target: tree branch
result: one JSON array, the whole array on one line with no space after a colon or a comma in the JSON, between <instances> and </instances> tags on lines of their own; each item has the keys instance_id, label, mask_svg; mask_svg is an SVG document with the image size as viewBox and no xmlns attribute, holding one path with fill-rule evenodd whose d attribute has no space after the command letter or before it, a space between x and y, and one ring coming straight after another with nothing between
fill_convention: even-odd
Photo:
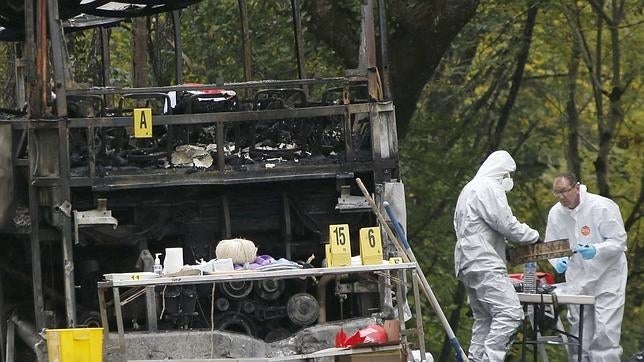
<instances>
[{"instance_id":1,"label":"tree branch","mask_svg":"<svg viewBox=\"0 0 644 362\"><path fill-rule=\"evenodd\" d=\"M610 26L614 26L613 24L613 20L605 13L601 5L602 4L597 3L597 0L590 0L590 3L593 8L597 13L597 14L601 16L604 21Z\"/></svg>"},{"instance_id":2,"label":"tree branch","mask_svg":"<svg viewBox=\"0 0 644 362\"><path fill-rule=\"evenodd\" d=\"M514 73L512 78L512 82L507 99L501 110L500 116L491 140L489 150L491 151L496 150L501 142L502 136L508 120L511 111L519 91L525 67L528 57L531 45L533 31L535 26L538 9L536 1L531 1L528 10L525 25L523 30L521 42L522 42L520 50L517 56L517 62Z\"/></svg>"}]
</instances>

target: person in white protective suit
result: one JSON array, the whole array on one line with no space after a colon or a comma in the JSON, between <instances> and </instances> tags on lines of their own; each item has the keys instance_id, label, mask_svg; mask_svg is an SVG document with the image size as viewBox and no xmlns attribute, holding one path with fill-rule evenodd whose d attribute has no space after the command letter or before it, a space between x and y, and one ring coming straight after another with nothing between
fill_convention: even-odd
<instances>
[{"instance_id":1,"label":"person in white protective suit","mask_svg":"<svg viewBox=\"0 0 644 362\"><path fill-rule=\"evenodd\" d=\"M594 306L584 308L583 323L582 360L595 362L620 361L622 350L620 343L621 327L625 301L625 289L627 278L626 246L627 236L619 208L612 200L589 192L586 186L579 183L575 175L570 173L556 175L553 184L553 192L559 201L549 211L545 237L546 241L568 239L574 252L570 258L566 257L550 260L558 273L565 273L566 283L555 290L555 293L590 295L596 297ZM579 335L579 306L568 305L568 318L571 334ZM577 348L570 346L568 353L571 361L577 352Z\"/></svg>"},{"instance_id":2,"label":"person in white protective suit","mask_svg":"<svg viewBox=\"0 0 644 362\"><path fill-rule=\"evenodd\" d=\"M490 154L479 169L475 177L462 189L457 202L454 218L454 224L457 240L454 252L456 276L465 286L474 319L471 342L468 353L470 361L503 361L506 353L524 317L522 308L514 288L508 276L505 261L506 239L513 242L529 244L539 242L539 233L525 224L519 222L513 214L505 194L513 188L513 181L509 174L515 171L516 163L508 152L500 150Z\"/></svg>"}]
</instances>

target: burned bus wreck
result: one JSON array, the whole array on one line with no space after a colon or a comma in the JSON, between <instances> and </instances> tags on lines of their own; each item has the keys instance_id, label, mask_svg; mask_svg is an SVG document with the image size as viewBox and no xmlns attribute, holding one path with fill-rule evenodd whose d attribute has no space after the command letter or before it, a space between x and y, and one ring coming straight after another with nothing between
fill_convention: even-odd
<instances>
[{"instance_id":1,"label":"burned bus wreck","mask_svg":"<svg viewBox=\"0 0 644 362\"><path fill-rule=\"evenodd\" d=\"M297 47L299 79L189 84L183 82L183 66L177 60L176 85L148 87L113 87L106 75L102 83L80 88L68 79L69 60L64 53L67 32L84 28L103 34L103 67L109 67L109 37L102 26L115 26L132 18L165 12L178 23L181 9L199 2L147 1L132 2L83 1L81 5L60 1L39 1L0 6L4 38L10 37L19 51L16 63L16 101L0 113L2 190L0 222L6 252L2 257L2 314L33 328L33 335L44 328L104 326L107 332L120 332L186 330L216 330L241 333L269 343L281 340L307 327L333 321L397 314L398 304L393 302L388 272L331 274L311 272L311 277L236 278L205 284L182 283L130 289L119 296L107 294L107 304L123 305L117 312L98 308L103 294L96 291L107 275L152 271L155 254L181 247L183 264L196 265L216 259L215 248L220 240L241 238L253 241L259 257L288 261L294 269L320 269L328 266L325 257L330 225L347 225L354 257L359 252L359 229L378 224L354 180L359 176L381 203L385 198L404 216L404 193L400 181L394 107L378 75L374 10L379 8L370 0L361 5L361 50L356 52L360 66L336 77L308 79L301 67L302 47ZM384 260L397 254L383 234ZM299 2L293 1L293 24L301 24ZM181 59L179 26L175 23L176 59ZM295 38L301 40L302 26L294 26ZM145 298L141 290L152 290Z\"/></svg>"}]
</instances>

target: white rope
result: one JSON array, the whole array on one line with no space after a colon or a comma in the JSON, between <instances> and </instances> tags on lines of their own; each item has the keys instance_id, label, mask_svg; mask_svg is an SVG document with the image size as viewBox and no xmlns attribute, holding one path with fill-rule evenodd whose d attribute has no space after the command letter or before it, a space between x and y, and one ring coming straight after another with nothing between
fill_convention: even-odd
<instances>
[{"instance_id":1,"label":"white rope","mask_svg":"<svg viewBox=\"0 0 644 362\"><path fill-rule=\"evenodd\" d=\"M257 252L257 248L253 242L249 240L238 238L226 239L220 241L217 245L215 252L218 259L232 259L234 264L247 264L252 262L255 260Z\"/></svg>"}]
</instances>

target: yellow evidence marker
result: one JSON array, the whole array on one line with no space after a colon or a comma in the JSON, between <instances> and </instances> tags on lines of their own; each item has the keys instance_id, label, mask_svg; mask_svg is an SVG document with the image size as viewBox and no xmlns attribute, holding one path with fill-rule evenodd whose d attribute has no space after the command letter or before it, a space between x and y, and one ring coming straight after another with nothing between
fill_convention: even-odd
<instances>
[{"instance_id":1,"label":"yellow evidence marker","mask_svg":"<svg viewBox=\"0 0 644 362\"><path fill-rule=\"evenodd\" d=\"M333 225L329 225L329 259L326 264L333 267L342 266L347 266L351 265L351 250L349 230L348 224L337 224Z\"/></svg>"},{"instance_id":2,"label":"yellow evidence marker","mask_svg":"<svg viewBox=\"0 0 644 362\"><path fill-rule=\"evenodd\" d=\"M133 108L133 118L134 138L152 138L152 108Z\"/></svg>"},{"instance_id":3,"label":"yellow evidence marker","mask_svg":"<svg viewBox=\"0 0 644 362\"><path fill-rule=\"evenodd\" d=\"M377 265L382 264L383 256L381 236L381 232L379 227L360 228L360 253L363 266L364 265Z\"/></svg>"}]
</instances>

